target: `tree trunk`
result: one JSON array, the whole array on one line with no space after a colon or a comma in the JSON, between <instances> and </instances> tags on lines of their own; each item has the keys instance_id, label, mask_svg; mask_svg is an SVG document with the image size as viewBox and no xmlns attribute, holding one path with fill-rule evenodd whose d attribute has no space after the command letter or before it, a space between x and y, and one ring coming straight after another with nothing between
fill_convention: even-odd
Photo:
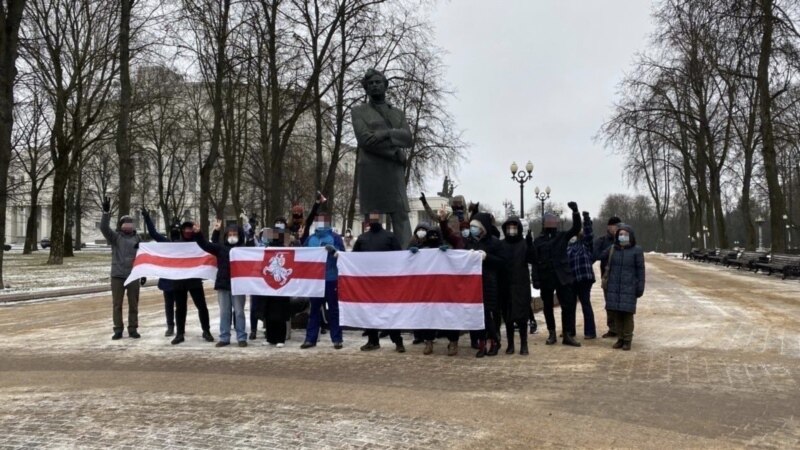
<instances>
[{"instance_id":1,"label":"tree trunk","mask_svg":"<svg viewBox=\"0 0 800 450\"><path fill-rule=\"evenodd\" d=\"M784 251L787 247L782 216L785 211L785 201L779 181L771 110L772 104L772 98L770 90L769 67L771 57L774 19L773 14L773 0L761 0L762 21L763 33L760 46L760 51L757 75L757 81L760 103L760 116L762 139L762 153L765 177L767 183L770 213L771 248L774 251Z\"/></svg>"},{"instance_id":2,"label":"tree trunk","mask_svg":"<svg viewBox=\"0 0 800 450\"><path fill-rule=\"evenodd\" d=\"M82 243L82 216L83 212L82 207L82 192L81 188L83 179L82 172L79 170L77 174L77 180L75 184L74 201L74 244L73 249L80 252Z\"/></svg>"},{"instance_id":3,"label":"tree trunk","mask_svg":"<svg viewBox=\"0 0 800 450\"><path fill-rule=\"evenodd\" d=\"M63 257L74 257L73 248L73 235L72 233L74 225L75 209L75 193L76 189L75 186L74 173L70 178L67 191L66 199L65 220L64 239L63 246L64 250Z\"/></svg>"},{"instance_id":4,"label":"tree trunk","mask_svg":"<svg viewBox=\"0 0 800 450\"><path fill-rule=\"evenodd\" d=\"M115 143L119 166L119 178L118 203L120 215L130 214L130 207L132 192L134 171L130 148L129 133L129 119L131 106L132 90L130 75L130 50L129 45L130 33L131 8L133 0L120 0L121 6L119 37L120 87L119 110Z\"/></svg>"},{"instance_id":5,"label":"tree trunk","mask_svg":"<svg viewBox=\"0 0 800 450\"><path fill-rule=\"evenodd\" d=\"M37 220L40 210L38 203L39 190L34 180L31 180L31 188L29 193L30 199L30 212L27 219L26 228L26 233L25 242L23 250L23 254L30 254L33 252L38 250L37 234L38 226Z\"/></svg>"}]
</instances>

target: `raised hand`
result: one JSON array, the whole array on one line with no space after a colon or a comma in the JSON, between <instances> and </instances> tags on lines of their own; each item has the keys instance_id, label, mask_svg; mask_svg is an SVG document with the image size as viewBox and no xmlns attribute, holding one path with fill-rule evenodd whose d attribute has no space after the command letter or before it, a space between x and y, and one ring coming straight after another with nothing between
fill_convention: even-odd
<instances>
[{"instance_id":1,"label":"raised hand","mask_svg":"<svg viewBox=\"0 0 800 450\"><path fill-rule=\"evenodd\" d=\"M221 230L222 224L222 220L218 218L215 221L214 230L218 231ZM199 228L196 224L195 227L195 228Z\"/></svg>"},{"instance_id":2,"label":"raised hand","mask_svg":"<svg viewBox=\"0 0 800 450\"><path fill-rule=\"evenodd\" d=\"M419 198L420 201L423 202L427 202L426 197L424 192L422 192Z\"/></svg>"},{"instance_id":3,"label":"raised hand","mask_svg":"<svg viewBox=\"0 0 800 450\"><path fill-rule=\"evenodd\" d=\"M145 219L149 219L150 215L150 211L143 205L141 208L141 214Z\"/></svg>"},{"instance_id":4,"label":"raised hand","mask_svg":"<svg viewBox=\"0 0 800 450\"><path fill-rule=\"evenodd\" d=\"M316 196L316 200L319 204L323 204L327 202L327 198L319 191L317 191Z\"/></svg>"},{"instance_id":5,"label":"raised hand","mask_svg":"<svg viewBox=\"0 0 800 450\"><path fill-rule=\"evenodd\" d=\"M104 196L102 203L102 208L103 212L108 213L110 212L111 208L111 203L110 199L106 196Z\"/></svg>"}]
</instances>

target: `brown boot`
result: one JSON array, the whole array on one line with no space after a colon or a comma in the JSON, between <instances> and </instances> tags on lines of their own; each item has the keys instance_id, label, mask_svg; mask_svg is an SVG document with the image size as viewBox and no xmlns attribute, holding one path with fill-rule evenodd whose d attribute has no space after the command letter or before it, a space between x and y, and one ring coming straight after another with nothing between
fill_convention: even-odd
<instances>
[{"instance_id":1,"label":"brown boot","mask_svg":"<svg viewBox=\"0 0 800 450\"><path fill-rule=\"evenodd\" d=\"M623 347L624 343L625 342L620 339L616 341L612 346L613 349L620 349Z\"/></svg>"},{"instance_id":2,"label":"brown boot","mask_svg":"<svg viewBox=\"0 0 800 450\"><path fill-rule=\"evenodd\" d=\"M457 342L450 342L448 345L448 350L447 355L450 356L456 356L458 353L458 346Z\"/></svg>"},{"instance_id":3,"label":"brown boot","mask_svg":"<svg viewBox=\"0 0 800 450\"><path fill-rule=\"evenodd\" d=\"M433 341L425 341L425 346L423 352L424 355L429 355L433 353Z\"/></svg>"}]
</instances>

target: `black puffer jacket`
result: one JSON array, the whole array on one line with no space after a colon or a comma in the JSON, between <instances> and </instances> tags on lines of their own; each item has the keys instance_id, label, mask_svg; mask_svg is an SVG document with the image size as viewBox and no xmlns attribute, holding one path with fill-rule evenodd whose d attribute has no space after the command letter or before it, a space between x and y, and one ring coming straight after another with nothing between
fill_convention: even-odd
<instances>
[{"instance_id":1,"label":"black puffer jacket","mask_svg":"<svg viewBox=\"0 0 800 450\"><path fill-rule=\"evenodd\" d=\"M601 255L602 259L608 261L608 285L605 298L607 310L635 313L638 298L643 295L645 287L645 269L644 254L642 248L637 245L633 229L629 226L622 224L617 232L615 245ZM623 247L619 245L619 234L620 230L627 230L630 236L630 245Z\"/></svg>"},{"instance_id":2,"label":"black puffer jacket","mask_svg":"<svg viewBox=\"0 0 800 450\"><path fill-rule=\"evenodd\" d=\"M394 234L382 228L380 230L374 231L370 230L360 235L354 245L353 250L355 252L388 251L393 251L402 250L400 243Z\"/></svg>"},{"instance_id":3,"label":"black puffer jacket","mask_svg":"<svg viewBox=\"0 0 800 450\"><path fill-rule=\"evenodd\" d=\"M505 237L501 242L507 261L507 270L503 271L504 275L500 285L501 303L509 320L524 321L528 319L531 302L530 270L528 265L533 259L532 247L522 238L522 223L518 217L512 215L502 226L502 230ZM517 226L518 232L517 236L509 236L507 232L508 228L512 224Z\"/></svg>"},{"instance_id":4,"label":"black puffer jacket","mask_svg":"<svg viewBox=\"0 0 800 450\"><path fill-rule=\"evenodd\" d=\"M467 250L480 250L486 252L486 257L483 261L482 265L483 301L485 308L494 309L498 308L499 294L499 281L507 264L502 245L499 239L491 234L492 220L491 215L486 213L478 213L473 216L473 220L479 221L487 232L478 240L471 238L467 239L466 246Z\"/></svg>"},{"instance_id":5,"label":"black puffer jacket","mask_svg":"<svg viewBox=\"0 0 800 450\"><path fill-rule=\"evenodd\" d=\"M244 246L245 242L245 237L242 227L233 225L226 228L225 232L221 237L221 244L210 242L203 237L202 233L199 232L195 234L195 239L199 246L205 251L217 257L218 270L215 283L214 290L231 290L230 253L231 249L235 247ZM238 242L234 247L227 243L227 235L229 231L236 231L239 238Z\"/></svg>"},{"instance_id":6,"label":"black puffer jacket","mask_svg":"<svg viewBox=\"0 0 800 450\"><path fill-rule=\"evenodd\" d=\"M544 232L533 241L533 262L532 279L534 286L538 286L542 283L559 283L564 286L573 283L574 279L567 253L567 247L570 239L578 234L581 228L581 215L577 212L573 212L572 219L572 226L567 232L552 231Z\"/></svg>"}]
</instances>

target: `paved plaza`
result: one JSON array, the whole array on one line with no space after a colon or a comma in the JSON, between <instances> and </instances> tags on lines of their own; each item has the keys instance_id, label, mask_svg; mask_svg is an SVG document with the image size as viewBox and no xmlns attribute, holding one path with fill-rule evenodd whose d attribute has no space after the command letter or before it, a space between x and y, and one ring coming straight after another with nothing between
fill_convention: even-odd
<instances>
[{"instance_id":1,"label":"paved plaza","mask_svg":"<svg viewBox=\"0 0 800 450\"><path fill-rule=\"evenodd\" d=\"M245 348L216 348L202 340L194 306L189 307L186 343L172 347L164 336L163 302L156 288L143 289L140 316L142 339L111 341L111 303L107 294L0 306L0 448L63 447L98 448L526 448L539 447L736 448L740 447L793 448L800 446L800 282L647 254L647 291L639 304L632 352L612 350L610 340L583 341L584 347L544 346L544 334L534 335L529 356L507 355L477 359L463 336L458 357L446 357L446 342L437 342L433 356L423 356L421 346L407 345L407 354L396 354L387 337L379 352L361 353L361 332L346 332L344 349L334 351L326 334L315 349L299 350L304 334L296 330L285 349L255 344ZM604 331L605 315L598 285L593 293L599 331ZM218 320L215 293L207 290L212 320Z\"/></svg>"}]
</instances>

